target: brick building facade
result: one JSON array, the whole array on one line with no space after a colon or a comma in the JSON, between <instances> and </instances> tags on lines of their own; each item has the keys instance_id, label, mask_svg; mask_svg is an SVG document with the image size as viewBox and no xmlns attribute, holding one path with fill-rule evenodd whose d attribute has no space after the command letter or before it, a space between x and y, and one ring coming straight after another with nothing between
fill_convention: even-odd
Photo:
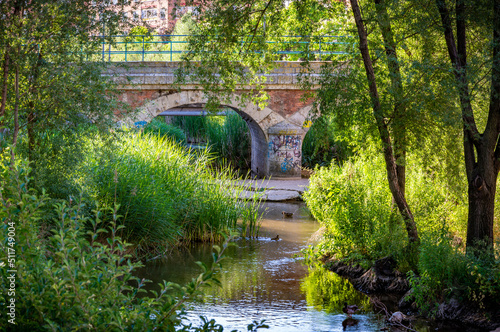
<instances>
[{"instance_id":1,"label":"brick building facade","mask_svg":"<svg viewBox=\"0 0 500 332\"><path fill-rule=\"evenodd\" d=\"M185 12L194 10L196 9L185 5L184 1L178 0L129 0L129 5L124 8L126 13L125 14L127 19L131 20L135 24L146 25L156 33L161 34L170 34L172 31L178 18L180 18Z\"/></svg>"}]
</instances>

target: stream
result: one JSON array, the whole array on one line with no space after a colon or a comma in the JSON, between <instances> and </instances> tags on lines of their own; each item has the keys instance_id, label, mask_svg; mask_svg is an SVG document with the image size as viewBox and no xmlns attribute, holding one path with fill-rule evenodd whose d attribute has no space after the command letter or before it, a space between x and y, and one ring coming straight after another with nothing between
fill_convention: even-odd
<instances>
[{"instance_id":1,"label":"stream","mask_svg":"<svg viewBox=\"0 0 500 332\"><path fill-rule=\"evenodd\" d=\"M313 220L304 203L267 203L263 205L264 215L258 239L241 238L226 250L219 279L223 288L215 287L208 289L202 301L188 304L185 324L201 325L200 315L215 320L224 327L224 331L247 331L247 325L255 321L265 320L269 328L258 331L304 332L309 331L379 331L386 326L381 316L374 313L367 296L355 290L348 281L322 268L308 268L300 256L301 250L314 243L315 234L321 226ZM195 264L196 260L211 264L211 245L196 243L174 253L167 258L148 262L144 268L138 271L138 276L153 280L153 286L165 280L183 284L199 274L202 270ZM412 328L420 332L440 331L448 332L461 330L440 326L432 326L424 321L417 321ZM352 316L358 322L353 326L346 325L347 317L342 311L345 302L357 305L362 309ZM293 212L293 218L284 217L282 211ZM277 241L270 239L277 235L281 238Z\"/></svg>"}]
</instances>

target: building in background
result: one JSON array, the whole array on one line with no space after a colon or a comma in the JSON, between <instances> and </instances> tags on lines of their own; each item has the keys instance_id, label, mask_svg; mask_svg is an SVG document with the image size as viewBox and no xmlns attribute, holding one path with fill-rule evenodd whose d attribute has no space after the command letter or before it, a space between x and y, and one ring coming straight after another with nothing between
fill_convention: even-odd
<instances>
[{"instance_id":1,"label":"building in background","mask_svg":"<svg viewBox=\"0 0 500 332\"><path fill-rule=\"evenodd\" d=\"M129 0L128 5L124 7L126 19L131 20L134 24L147 26L153 33L162 34L169 34L173 31L176 21L186 12L195 10L195 8L186 6L184 0Z\"/></svg>"}]
</instances>

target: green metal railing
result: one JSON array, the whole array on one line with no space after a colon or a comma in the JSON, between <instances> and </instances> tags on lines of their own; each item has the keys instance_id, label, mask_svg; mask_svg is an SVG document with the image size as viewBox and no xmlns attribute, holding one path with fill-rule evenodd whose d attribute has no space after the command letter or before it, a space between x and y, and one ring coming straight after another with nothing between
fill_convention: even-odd
<instances>
[{"instance_id":1,"label":"green metal railing","mask_svg":"<svg viewBox=\"0 0 500 332\"><path fill-rule=\"evenodd\" d=\"M131 36L123 35L115 36L100 36L97 38L102 38L102 50L98 55L102 61L177 61L181 60L182 54L186 52L189 35L135 35ZM306 57L310 60L327 60L334 56L347 54L353 47L353 39L349 36L281 36L277 37L273 37L265 41L267 47L279 60L286 61L294 61L302 59ZM239 44L248 46L247 41L243 40L239 42ZM258 51L250 51L252 52L259 53Z\"/></svg>"}]
</instances>

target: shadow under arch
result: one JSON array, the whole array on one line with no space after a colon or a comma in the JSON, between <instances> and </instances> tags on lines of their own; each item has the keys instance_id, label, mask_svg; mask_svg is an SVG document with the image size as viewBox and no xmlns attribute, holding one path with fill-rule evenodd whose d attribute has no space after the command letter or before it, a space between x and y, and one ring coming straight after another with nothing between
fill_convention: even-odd
<instances>
[{"instance_id":1,"label":"shadow under arch","mask_svg":"<svg viewBox=\"0 0 500 332\"><path fill-rule=\"evenodd\" d=\"M219 106L223 109L230 109L239 115L246 123L250 132L251 144L251 160L250 164L251 168L251 178L262 178L269 175L268 162L268 147L266 134L260 126L250 115L231 105L222 104ZM179 105L161 112L156 116L168 115L172 115L172 113L166 114L166 111L177 110L173 115L176 116L195 115L197 112L200 115L211 115L208 113L203 113L202 110L204 109L205 103L194 103L188 104ZM188 111L182 111L184 110L190 110Z\"/></svg>"},{"instance_id":2,"label":"shadow under arch","mask_svg":"<svg viewBox=\"0 0 500 332\"><path fill-rule=\"evenodd\" d=\"M289 177L296 178L301 176L302 141L309 128L306 124L312 105L305 105L293 113L287 114L275 111L268 107L261 109L256 105L250 102L242 104L240 95L234 94L227 102L221 103L221 107L229 108L242 117L247 124L251 135L251 174L253 178L276 177ZM185 90L160 96L143 104L135 115L126 115L122 120L130 126L138 122L147 123L164 111L176 108L180 109L195 105L200 110L208 103L201 90ZM294 142L292 151L290 151L290 141Z\"/></svg>"},{"instance_id":3,"label":"shadow under arch","mask_svg":"<svg viewBox=\"0 0 500 332\"><path fill-rule=\"evenodd\" d=\"M254 118L250 113L257 113L258 107L252 103L248 103L245 105L240 105L239 100L239 96L236 95L231 98L231 103L221 103L220 107L231 109L241 116L247 124L250 132L251 142L251 176L257 178L261 178L269 176L267 135L265 131ZM207 100L203 95L202 91L182 91L171 94L161 96L148 102L141 106L138 113L133 117L123 118L124 122L130 125L140 122L144 124L150 122L156 117L166 110L194 107L201 110L206 104Z\"/></svg>"},{"instance_id":4,"label":"shadow under arch","mask_svg":"<svg viewBox=\"0 0 500 332\"><path fill-rule=\"evenodd\" d=\"M251 142L251 176L255 178L263 178L269 175L268 160L268 149L267 138L264 132L257 122L251 117L247 114L233 107L224 106L236 112L246 122L250 132Z\"/></svg>"}]
</instances>

